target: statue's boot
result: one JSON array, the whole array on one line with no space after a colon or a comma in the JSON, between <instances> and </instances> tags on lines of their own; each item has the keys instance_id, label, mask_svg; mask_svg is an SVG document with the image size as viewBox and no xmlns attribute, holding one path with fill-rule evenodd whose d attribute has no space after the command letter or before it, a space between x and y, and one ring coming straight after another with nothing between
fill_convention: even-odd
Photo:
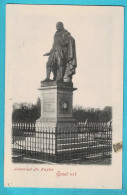
<instances>
[{"instance_id":1,"label":"statue's boot","mask_svg":"<svg viewBox=\"0 0 127 195\"><path fill-rule=\"evenodd\" d=\"M43 80L44 82L51 81L49 80L51 79L47 78Z\"/></svg>"}]
</instances>

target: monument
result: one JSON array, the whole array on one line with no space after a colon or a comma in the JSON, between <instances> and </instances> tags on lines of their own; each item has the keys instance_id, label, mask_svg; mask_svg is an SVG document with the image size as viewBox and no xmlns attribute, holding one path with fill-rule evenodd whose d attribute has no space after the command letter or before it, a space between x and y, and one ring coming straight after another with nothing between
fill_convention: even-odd
<instances>
[{"instance_id":1,"label":"monument","mask_svg":"<svg viewBox=\"0 0 127 195\"><path fill-rule=\"evenodd\" d=\"M76 55L75 41L74 39L69 32L65 29L63 23L59 21L56 25L57 30L54 36L54 40L52 48L48 53L44 54L44 56L49 56L46 65L46 76L45 80L41 81L41 86L39 89L41 92L41 116L36 122L36 130L39 131L46 128L55 130L57 127L57 130L67 130L71 129L71 130L76 128L76 121L73 117L73 91L77 89L73 87L72 78L75 73L75 70L77 66ZM50 77L51 71L53 74L53 79L52 81Z\"/></svg>"}]
</instances>

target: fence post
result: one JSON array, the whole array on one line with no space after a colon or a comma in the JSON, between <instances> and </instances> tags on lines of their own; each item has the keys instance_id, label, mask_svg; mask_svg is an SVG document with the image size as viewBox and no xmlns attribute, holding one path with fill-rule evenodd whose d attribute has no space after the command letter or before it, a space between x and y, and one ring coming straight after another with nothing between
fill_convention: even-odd
<instances>
[{"instance_id":1,"label":"fence post","mask_svg":"<svg viewBox=\"0 0 127 195\"><path fill-rule=\"evenodd\" d=\"M55 162L57 162L57 127L55 127Z\"/></svg>"}]
</instances>

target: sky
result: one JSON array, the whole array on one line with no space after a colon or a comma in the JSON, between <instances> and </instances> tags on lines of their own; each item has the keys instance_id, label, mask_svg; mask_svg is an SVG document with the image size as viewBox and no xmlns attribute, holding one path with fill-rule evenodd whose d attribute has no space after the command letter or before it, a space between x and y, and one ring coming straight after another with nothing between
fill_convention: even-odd
<instances>
[{"instance_id":1,"label":"sky","mask_svg":"<svg viewBox=\"0 0 127 195\"><path fill-rule=\"evenodd\" d=\"M12 103L19 102L17 103L26 102L35 103L37 99L40 95L40 91L38 89L40 86L40 81L44 80L46 76L46 63L48 58L43 56L43 54L50 51L53 43L53 37L56 30L56 24L59 20L64 23L64 27L69 31L74 38L76 43L77 65L76 73L73 77L73 81L74 85L77 89L74 93L73 97L74 105L80 105L84 107L89 107L102 108L105 106L112 106L114 101L114 93L118 94L121 89L123 74L122 76L123 58L123 9L116 6L77 6L33 5L19 5L9 4L6 9L6 82L11 92L11 97Z\"/></svg>"}]
</instances>

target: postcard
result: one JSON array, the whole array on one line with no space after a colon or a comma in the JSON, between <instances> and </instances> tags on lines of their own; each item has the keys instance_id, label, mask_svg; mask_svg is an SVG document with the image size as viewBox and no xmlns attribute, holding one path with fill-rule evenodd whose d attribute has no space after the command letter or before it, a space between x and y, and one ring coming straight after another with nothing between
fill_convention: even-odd
<instances>
[{"instance_id":1,"label":"postcard","mask_svg":"<svg viewBox=\"0 0 127 195\"><path fill-rule=\"evenodd\" d=\"M4 134L5 138L4 165L4 183L5 187L67 188L122 189L122 134L123 112L123 56L124 8L121 6L98 6L44 5L6 4L6 52L5 75L5 130Z\"/></svg>"}]
</instances>

